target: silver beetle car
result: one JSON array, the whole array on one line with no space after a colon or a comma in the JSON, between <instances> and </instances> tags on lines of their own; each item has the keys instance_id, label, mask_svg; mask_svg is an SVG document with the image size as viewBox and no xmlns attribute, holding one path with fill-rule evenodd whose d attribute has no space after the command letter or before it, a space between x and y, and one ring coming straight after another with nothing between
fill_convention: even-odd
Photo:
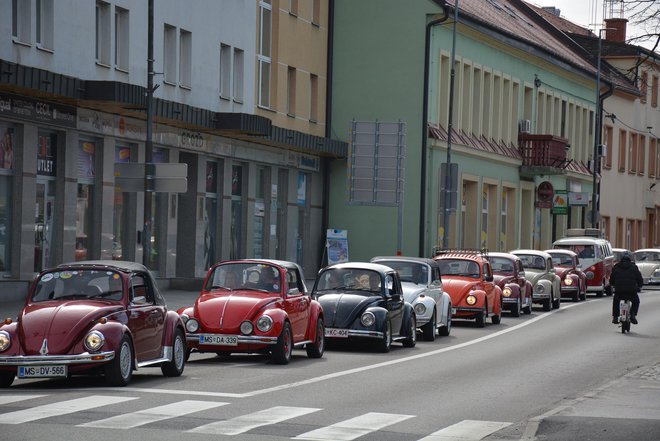
<instances>
[{"instance_id":1,"label":"silver beetle car","mask_svg":"<svg viewBox=\"0 0 660 441\"><path fill-rule=\"evenodd\" d=\"M648 248L646 249L639 249L633 253L633 259L642 274L644 285L656 284L660 284L660 249L656 248Z\"/></svg>"},{"instance_id":2,"label":"silver beetle car","mask_svg":"<svg viewBox=\"0 0 660 441\"><path fill-rule=\"evenodd\" d=\"M432 259L415 257L393 256L379 256L371 259L371 262L382 264L394 269L398 272L400 277L405 301L412 305L416 315L417 327L422 331L424 340L433 341L436 335L436 329L441 336L449 336L451 329L451 297L443 290L440 269L438 262Z\"/></svg>"}]
</instances>

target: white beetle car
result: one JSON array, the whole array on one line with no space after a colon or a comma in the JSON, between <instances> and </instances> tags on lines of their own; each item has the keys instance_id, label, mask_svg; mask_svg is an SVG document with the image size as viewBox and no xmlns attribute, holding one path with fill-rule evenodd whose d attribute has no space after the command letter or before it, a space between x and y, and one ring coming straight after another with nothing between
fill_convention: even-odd
<instances>
[{"instance_id":1,"label":"white beetle car","mask_svg":"<svg viewBox=\"0 0 660 441\"><path fill-rule=\"evenodd\" d=\"M424 258L397 256L379 256L371 259L372 262L388 266L399 273L405 301L411 304L415 312L417 327L422 330L424 341L434 341L437 329L440 336L449 336L451 329L451 319L452 315L451 298L447 293L443 291L440 269L438 262L432 259Z\"/></svg>"},{"instance_id":2,"label":"white beetle car","mask_svg":"<svg viewBox=\"0 0 660 441\"><path fill-rule=\"evenodd\" d=\"M649 248L647 249L639 249L633 253L633 260L639 269L642 275L644 284L660 284L660 249Z\"/></svg>"},{"instance_id":3,"label":"white beetle car","mask_svg":"<svg viewBox=\"0 0 660 441\"><path fill-rule=\"evenodd\" d=\"M516 255L521 258L525 272L525 277L533 284L533 303L541 303L545 312L551 309L559 309L561 300L561 280L556 274L552 260L552 256L546 252L535 250L523 250L513 250L509 253Z\"/></svg>"}]
</instances>

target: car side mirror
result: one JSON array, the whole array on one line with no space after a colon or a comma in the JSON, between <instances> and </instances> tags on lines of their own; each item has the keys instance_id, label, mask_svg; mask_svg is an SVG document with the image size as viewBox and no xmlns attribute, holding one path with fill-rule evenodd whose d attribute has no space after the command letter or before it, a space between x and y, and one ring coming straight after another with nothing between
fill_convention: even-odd
<instances>
[{"instance_id":1,"label":"car side mirror","mask_svg":"<svg viewBox=\"0 0 660 441\"><path fill-rule=\"evenodd\" d=\"M440 287L441 285L441 281L439 279L435 279L437 280L434 280L432 284L436 287Z\"/></svg>"},{"instance_id":2,"label":"car side mirror","mask_svg":"<svg viewBox=\"0 0 660 441\"><path fill-rule=\"evenodd\" d=\"M484 281L491 282L495 279L494 278L493 275L485 275L484 277Z\"/></svg>"},{"instance_id":3,"label":"car side mirror","mask_svg":"<svg viewBox=\"0 0 660 441\"><path fill-rule=\"evenodd\" d=\"M139 306L147 303L146 298L145 296L137 296L132 299L131 304Z\"/></svg>"},{"instance_id":4,"label":"car side mirror","mask_svg":"<svg viewBox=\"0 0 660 441\"><path fill-rule=\"evenodd\" d=\"M399 294L392 294L391 299L395 302L400 302L401 300L401 295Z\"/></svg>"},{"instance_id":5,"label":"car side mirror","mask_svg":"<svg viewBox=\"0 0 660 441\"><path fill-rule=\"evenodd\" d=\"M302 294L301 293L298 288L292 288L287 291L287 296L292 297L298 296Z\"/></svg>"}]
</instances>

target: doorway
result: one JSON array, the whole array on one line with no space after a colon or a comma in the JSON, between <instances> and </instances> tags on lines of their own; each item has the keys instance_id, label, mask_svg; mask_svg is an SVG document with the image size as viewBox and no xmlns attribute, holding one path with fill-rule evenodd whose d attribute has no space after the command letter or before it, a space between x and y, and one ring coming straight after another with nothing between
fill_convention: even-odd
<instances>
[{"instance_id":1,"label":"doorway","mask_svg":"<svg viewBox=\"0 0 660 441\"><path fill-rule=\"evenodd\" d=\"M51 251L53 224L54 194L55 183L51 180L39 179L36 184L35 230L34 272L39 272L51 265Z\"/></svg>"}]
</instances>

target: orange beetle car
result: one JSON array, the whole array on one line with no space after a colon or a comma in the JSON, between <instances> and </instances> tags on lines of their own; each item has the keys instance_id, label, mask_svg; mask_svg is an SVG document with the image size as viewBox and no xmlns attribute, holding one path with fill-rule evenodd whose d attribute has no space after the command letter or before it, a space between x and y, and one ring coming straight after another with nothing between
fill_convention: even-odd
<instances>
[{"instance_id":1,"label":"orange beetle car","mask_svg":"<svg viewBox=\"0 0 660 441\"><path fill-rule=\"evenodd\" d=\"M499 324L501 320L502 308L502 292L500 287L495 284L491 267L486 254L480 251L472 251L453 250L438 252L434 258L439 261L444 290L450 295L452 307L452 319L475 319L477 327L484 327L489 316L493 324Z\"/></svg>"}]
</instances>

